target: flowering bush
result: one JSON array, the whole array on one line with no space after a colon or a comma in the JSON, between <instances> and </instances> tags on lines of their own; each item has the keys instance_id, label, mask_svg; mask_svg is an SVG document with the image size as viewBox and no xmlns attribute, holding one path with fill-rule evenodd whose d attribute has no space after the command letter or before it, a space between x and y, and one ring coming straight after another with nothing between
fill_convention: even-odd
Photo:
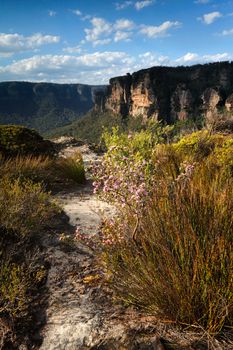
<instances>
[{"instance_id":1,"label":"flowering bush","mask_svg":"<svg viewBox=\"0 0 233 350\"><path fill-rule=\"evenodd\" d=\"M173 145L158 145L150 131L121 136L115 128L112 134L105 133L107 152L101 165L94 169L95 178L94 191L117 206L118 214L114 219L105 220L99 239L99 246L107 277L111 276L112 285L117 297L127 304L136 305L150 312L154 312L172 320L185 324L193 324L212 333L218 333L226 325L231 325L233 310L231 273L232 269L231 249L233 192L232 172L225 172L226 163L231 166L232 143L222 135L209 135L205 132L201 137L196 133Z\"/></svg>"},{"instance_id":2,"label":"flowering bush","mask_svg":"<svg viewBox=\"0 0 233 350\"><path fill-rule=\"evenodd\" d=\"M137 214L143 207L150 191L153 181L152 175L154 167L152 160L155 145L162 140L164 131L162 128L156 129L157 133L153 133L150 129L128 134L120 133L118 128L113 128L112 133L105 131L103 137L107 150L103 162L98 166L93 168L94 178L94 193L98 193L106 200L115 204L119 209L129 207Z\"/></svg>"}]
</instances>

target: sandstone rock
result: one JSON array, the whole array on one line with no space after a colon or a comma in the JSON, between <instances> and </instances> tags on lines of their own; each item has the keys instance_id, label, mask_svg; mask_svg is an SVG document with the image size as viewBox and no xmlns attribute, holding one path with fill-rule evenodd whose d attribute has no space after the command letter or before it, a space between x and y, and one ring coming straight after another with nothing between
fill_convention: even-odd
<instances>
[{"instance_id":1,"label":"sandstone rock","mask_svg":"<svg viewBox=\"0 0 233 350\"><path fill-rule=\"evenodd\" d=\"M198 65L187 67L154 67L123 76L110 79L110 84L104 97L101 97L98 107L98 100L95 107L98 110L109 110L124 116L128 115L135 116L141 115L145 118L151 117L169 123L179 120L194 119L199 117L203 114L208 121L219 112L219 107L226 105L227 110L231 110L233 107L231 95L233 91L233 62L220 62L212 64Z\"/></svg>"},{"instance_id":2,"label":"sandstone rock","mask_svg":"<svg viewBox=\"0 0 233 350\"><path fill-rule=\"evenodd\" d=\"M226 109L228 112L232 112L233 110L233 94L231 94L226 100L225 105Z\"/></svg>"},{"instance_id":3,"label":"sandstone rock","mask_svg":"<svg viewBox=\"0 0 233 350\"><path fill-rule=\"evenodd\" d=\"M185 84L181 84L177 86L177 87L171 98L171 115L173 120L186 120L191 116L193 108L193 98L190 90L186 88Z\"/></svg>"},{"instance_id":4,"label":"sandstone rock","mask_svg":"<svg viewBox=\"0 0 233 350\"><path fill-rule=\"evenodd\" d=\"M207 88L209 89L206 89L201 97L203 102L203 108L207 122L209 122L215 119L217 114L218 114L218 107L219 101L220 103L222 99L219 93L216 89L211 88Z\"/></svg>"}]
</instances>

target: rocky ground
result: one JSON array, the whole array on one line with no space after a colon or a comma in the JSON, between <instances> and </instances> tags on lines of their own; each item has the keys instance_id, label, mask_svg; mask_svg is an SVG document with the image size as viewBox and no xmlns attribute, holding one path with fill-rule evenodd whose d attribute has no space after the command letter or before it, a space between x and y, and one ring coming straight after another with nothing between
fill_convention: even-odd
<instances>
[{"instance_id":1,"label":"rocky ground","mask_svg":"<svg viewBox=\"0 0 233 350\"><path fill-rule=\"evenodd\" d=\"M133 309L126 309L121 306L111 302L111 293L101 277L101 273L96 266L94 252L83 245L72 242L72 236L77 226L84 232L91 235L98 234L99 227L103 216L113 216L115 211L113 207L97 198L92 192L90 173L87 184L60 191L54 196L64 210L64 216L68 221L59 226L61 231L44 242L46 249L46 258L50 265L47 283L47 290L46 323L39 333L42 339L41 350L82 350L86 349L115 350L134 350L139 349L144 350L187 349L191 350L206 349L230 349L225 343L211 342L204 342L195 334L177 334L169 323L161 323L155 317L143 315ZM60 139L60 156L69 156L78 149L82 152L86 168L91 161L97 162L101 160L101 156L94 153L87 145L83 145L70 140ZM60 239L67 234L71 239Z\"/></svg>"}]
</instances>

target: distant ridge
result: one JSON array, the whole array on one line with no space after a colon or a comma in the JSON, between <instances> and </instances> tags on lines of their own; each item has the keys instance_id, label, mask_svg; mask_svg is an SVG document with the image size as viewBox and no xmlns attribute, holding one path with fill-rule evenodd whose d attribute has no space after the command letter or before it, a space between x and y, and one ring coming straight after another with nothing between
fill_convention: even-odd
<instances>
[{"instance_id":1,"label":"distant ridge","mask_svg":"<svg viewBox=\"0 0 233 350\"><path fill-rule=\"evenodd\" d=\"M91 109L94 104L94 95L96 90L103 91L106 86L94 86L82 84L65 84L45 83L21 82L13 81L11 82L0 82L0 124L17 124L37 129L41 133L66 125L77 119Z\"/></svg>"}]
</instances>

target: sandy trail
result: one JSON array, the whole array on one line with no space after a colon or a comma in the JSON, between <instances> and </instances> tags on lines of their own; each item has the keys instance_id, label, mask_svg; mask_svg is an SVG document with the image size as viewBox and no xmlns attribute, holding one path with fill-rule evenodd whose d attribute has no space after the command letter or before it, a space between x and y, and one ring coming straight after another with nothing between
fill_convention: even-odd
<instances>
[{"instance_id":1,"label":"sandy trail","mask_svg":"<svg viewBox=\"0 0 233 350\"><path fill-rule=\"evenodd\" d=\"M87 170L87 183L84 185L80 185L68 191L59 192L56 197L58 201L62 207L69 218L69 223L73 226L77 226L85 233L93 234L97 233L101 221L104 216L112 216L114 212L113 207L109 204L101 200L95 195L93 193L91 174ZM72 156L77 150L82 153L85 169L89 169L90 163L97 163L101 162L101 156L96 155L93 151L92 152L86 144L82 146L73 146L65 148L61 153L61 155L67 157Z\"/></svg>"},{"instance_id":2,"label":"sandy trail","mask_svg":"<svg viewBox=\"0 0 233 350\"><path fill-rule=\"evenodd\" d=\"M49 295L47 311L47 323L42 331L43 339L43 343L40 350L72 350L89 348L95 343L96 331L101 322L101 318L100 313L93 304L91 300L91 291L83 285L83 278L93 272L91 265L91 258L85 250L81 252L80 247L74 245L70 251L64 250L59 242L59 237L56 242L50 245L47 257L51 265L49 272L47 284ZM109 216L113 215L114 209L107 203L98 199L93 193L91 180L89 173L86 185L80 185L70 189L59 192L55 197L69 219L69 224L73 226L78 227L85 233L92 235L97 233L103 216ZM61 155L65 156L69 156L78 150L82 153L84 160L85 167L89 166L90 162L99 162L100 158L86 146L71 146L62 150Z\"/></svg>"}]
</instances>

